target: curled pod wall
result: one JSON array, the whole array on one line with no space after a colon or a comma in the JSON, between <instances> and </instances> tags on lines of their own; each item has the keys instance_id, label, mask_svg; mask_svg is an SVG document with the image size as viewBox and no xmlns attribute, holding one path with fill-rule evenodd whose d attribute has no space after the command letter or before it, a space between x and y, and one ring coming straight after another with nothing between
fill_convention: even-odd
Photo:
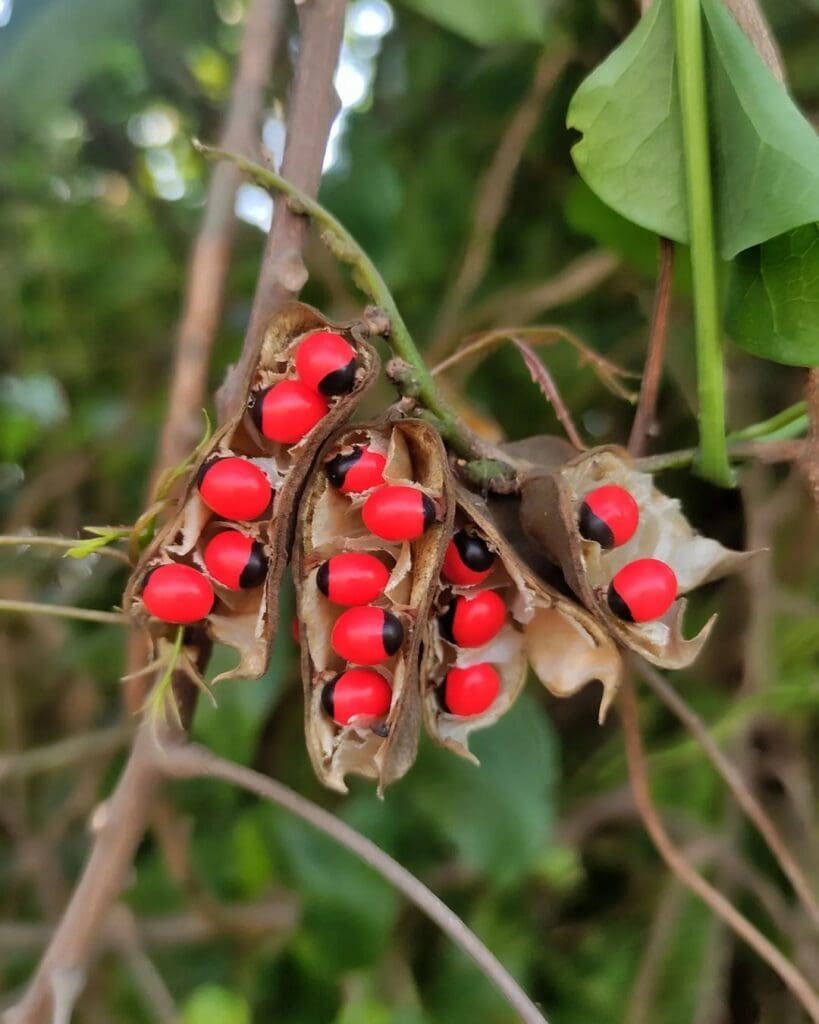
<instances>
[{"instance_id":1,"label":"curled pod wall","mask_svg":"<svg viewBox=\"0 0 819 1024\"><path fill-rule=\"evenodd\" d=\"M306 744L318 778L331 788L346 792L345 776L352 773L378 780L379 792L406 773L416 758L421 715L418 673L420 641L451 529L453 511L446 454L438 434L424 422L410 419L355 427L338 432L323 448L302 501L293 564L301 642L301 660L305 699ZM370 654L368 673L375 673L389 685L388 705L383 714L353 714L341 721L333 717L332 688L346 684L345 672L359 672L359 665L349 660L344 631L350 613L366 608L381 609L392 626L382 656ZM377 560L385 569L383 587L376 593L357 592L349 574L334 576L346 564L338 558L353 554ZM380 469L365 491L348 491L337 468L356 461L366 451ZM405 540L394 536L404 528Z\"/></svg>"},{"instance_id":2,"label":"curled pod wall","mask_svg":"<svg viewBox=\"0 0 819 1024\"><path fill-rule=\"evenodd\" d=\"M443 574L435 582L432 610L425 633L421 672L423 709L426 728L436 743L474 761L467 742L470 732L492 725L512 706L525 682L529 664L544 686L556 697L569 697L594 680L600 681L603 691L600 709L601 721L619 688L622 666L618 648L597 621L585 609L537 577L522 561L498 530L484 501L455 483L455 533L480 540L495 556L491 572L477 583L462 585ZM500 596L508 612L502 626L486 644L478 647L461 646L450 622L452 602L470 598L489 590ZM446 690L451 671L474 666L490 666L498 676L498 694L488 707L473 715L454 714L448 705Z\"/></svg>"},{"instance_id":3,"label":"curled pod wall","mask_svg":"<svg viewBox=\"0 0 819 1024\"><path fill-rule=\"evenodd\" d=\"M213 592L212 607L205 617L190 625L205 629L212 641L225 644L239 652L238 664L215 679L259 677L265 670L276 633L281 576L290 556L300 495L317 451L331 431L346 421L379 370L378 356L366 339L377 333L377 326L365 319L342 324L329 323L317 310L296 301L286 305L269 323L259 346L259 356L244 385L248 403L214 434L189 472L174 511L144 551L130 579L124 597L124 607L149 634L154 650L174 632L176 593L167 593L160 602L153 593L172 573L155 574L160 567L176 565L201 574L200 585L209 585ZM349 344L353 366L346 369L346 391L328 396L308 394L297 374L295 357L301 343L319 332L329 332ZM301 417L299 430L282 442L265 435L265 421L259 414L258 403L284 381L290 391L292 382L301 402L290 419Z\"/></svg>"},{"instance_id":4,"label":"curled pod wall","mask_svg":"<svg viewBox=\"0 0 819 1024\"><path fill-rule=\"evenodd\" d=\"M686 640L681 629L686 603L682 596L699 586L740 570L753 552L735 552L696 532L682 513L679 502L656 489L651 475L637 470L629 453L618 447L607 445L570 458L558 466L531 467L522 485L520 511L522 525L530 543L560 565L569 586L618 641L660 667L682 668L694 662L717 619L713 616L696 636ZM587 535L588 497L603 488L623 490L636 502L638 518L636 529L626 542L608 547ZM649 604L646 621L632 621L626 595L617 593L618 580L640 584L640 570L661 574L651 585L654 590L671 589L660 603L661 613L653 618Z\"/></svg>"}]
</instances>

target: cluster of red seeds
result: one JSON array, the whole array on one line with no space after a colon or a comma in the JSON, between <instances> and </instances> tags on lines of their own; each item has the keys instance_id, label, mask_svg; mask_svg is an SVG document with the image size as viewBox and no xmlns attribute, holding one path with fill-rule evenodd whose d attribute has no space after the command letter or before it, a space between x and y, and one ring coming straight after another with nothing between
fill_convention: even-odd
<instances>
[{"instance_id":1,"label":"cluster of red seeds","mask_svg":"<svg viewBox=\"0 0 819 1024\"><path fill-rule=\"evenodd\" d=\"M358 365L354 348L340 335L323 329L310 334L299 343L294 359L296 379L287 378L251 395L248 405L252 418L263 437L272 442L291 445L300 442L329 412L329 398L352 390ZM271 512L275 492L266 471L248 458L232 454L207 460L198 472L197 485L202 501L219 519L248 524ZM143 588L143 601L150 614L170 624L191 624L210 614L215 598L211 582L201 570L181 563L167 563L151 571ZM269 565L262 544L240 529L225 529L210 537L201 556L210 579L231 591L261 587Z\"/></svg>"},{"instance_id":2,"label":"cluster of red seeds","mask_svg":"<svg viewBox=\"0 0 819 1024\"><path fill-rule=\"evenodd\" d=\"M628 622L640 623L659 618L668 610L677 596L678 586L675 574L671 567L659 559L641 558L626 564L614 576L609 585L607 598L610 609L619 617ZM585 539L597 542L605 551L623 545L633 537L639 525L639 508L633 496L626 490L616 485L604 485L585 495L579 514L579 531Z\"/></svg>"},{"instance_id":3,"label":"cluster of red seeds","mask_svg":"<svg viewBox=\"0 0 819 1024\"><path fill-rule=\"evenodd\" d=\"M478 588L493 572L496 557L483 538L465 529L457 531L448 544L442 568L443 581L457 586L474 588L474 592L454 595L439 621L439 630L444 639L458 648L479 648L489 643L499 632L507 620L507 609L503 600L495 590ZM448 713L465 717L482 714L490 708L500 692L500 678L496 669L487 661L464 667L453 666L447 673L440 692L441 703Z\"/></svg>"},{"instance_id":4,"label":"cluster of red seeds","mask_svg":"<svg viewBox=\"0 0 819 1024\"><path fill-rule=\"evenodd\" d=\"M356 717L378 718L388 714L393 692L387 679L372 667L386 664L398 653L404 641L404 627L399 617L373 603L384 593L389 577L389 570L376 555L363 552L345 552L332 557L318 567L316 579L317 588L331 603L347 607L333 625L330 641L334 652L348 663L348 667L327 684L322 691L322 703L326 712L337 724L346 725ZM370 492L359 509L364 524L375 537L393 543L417 540L437 518L434 503L423 491L413 486L386 484L384 478L385 456L367 446L354 445L349 452L341 452L324 464L325 473L330 484L344 495L359 495Z\"/></svg>"}]
</instances>

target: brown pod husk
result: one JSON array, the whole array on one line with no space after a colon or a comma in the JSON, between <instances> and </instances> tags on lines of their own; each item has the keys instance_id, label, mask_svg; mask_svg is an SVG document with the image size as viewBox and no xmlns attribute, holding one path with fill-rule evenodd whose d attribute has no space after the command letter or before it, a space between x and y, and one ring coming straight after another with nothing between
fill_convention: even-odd
<instances>
[{"instance_id":1,"label":"brown pod husk","mask_svg":"<svg viewBox=\"0 0 819 1024\"><path fill-rule=\"evenodd\" d=\"M631 457L623 448L607 445L580 454L548 472L535 472L521 483L521 522L530 540L559 564L570 587L618 641L659 667L682 668L694 662L716 621L715 614L695 637L686 640L681 630L686 601L680 596L661 619L643 623L629 623L614 615L607 602L608 585L616 572L634 559L650 557L664 561L676 572L679 596L705 583L739 570L754 552L735 552L695 532L681 511L679 502L656 489L651 475L637 470ZM627 543L606 552L598 543L584 539L578 531L578 514L585 495L602 484L618 484L633 495L641 513L637 532Z\"/></svg>"},{"instance_id":2,"label":"brown pod husk","mask_svg":"<svg viewBox=\"0 0 819 1024\"><path fill-rule=\"evenodd\" d=\"M438 615L429 619L421 670L425 724L434 741L477 764L477 760L468 747L469 733L495 723L513 704L525 682L528 664L549 692L558 697L569 697L591 682L598 679L604 689L599 713L602 721L620 685L622 666L619 651L608 635L585 609L536 576L514 551L498 529L486 504L456 483L455 529L466 528L483 539L497 556L491 575L481 584L461 587L439 579L433 609L438 611L454 596L495 588L504 598L510 613L506 624L494 639L482 648L460 649L442 637ZM483 662L492 664L502 679L499 696L484 714L465 717L450 714L443 708L439 691L447 672L453 665L466 666Z\"/></svg>"},{"instance_id":3,"label":"brown pod husk","mask_svg":"<svg viewBox=\"0 0 819 1024\"><path fill-rule=\"evenodd\" d=\"M326 786L346 793L345 777L349 772L378 780L378 792L404 775L416 758L421 716L418 675L420 641L451 526L453 512L445 450L437 432L422 421L409 419L358 426L338 432L324 447L302 501L293 564L301 642L302 673L305 695L305 726L307 747L317 776ZM331 720L320 703L323 686L347 666L333 650L329 641L333 624L345 608L331 603L318 589L315 569L328 558L344 551L365 551L381 555L391 572L384 594L374 603L398 615L405 630L402 648L383 666L374 667L392 683L392 703L385 721L341 726ZM368 532L358 511L369 493L345 496L330 485L321 466L352 444L365 444L386 455L385 479L389 484L413 484L434 500L438 519L414 542L388 543Z\"/></svg>"},{"instance_id":4,"label":"brown pod husk","mask_svg":"<svg viewBox=\"0 0 819 1024\"><path fill-rule=\"evenodd\" d=\"M203 623L212 640L235 648L239 653L239 664L218 676L213 682L231 678L257 678L265 671L276 633L281 580L292 546L298 502L306 478L318 450L330 432L347 420L364 392L376 378L380 365L377 353L364 339L377 333L377 325L365 319L338 324L329 321L315 309L297 301L286 304L269 322L261 345L259 359L246 379L244 391L248 396L257 389L295 375L292 358L296 345L305 334L325 328L341 333L356 349L359 365L352 391L329 400L329 411L320 422L295 445L278 444L263 437L253 422L247 404L216 432L189 471L176 509L142 554L125 590L124 607L149 634L156 652L160 640L177 629L149 615L140 597L146 574L163 563L176 562L194 566L207 575L217 596L212 610ZM241 455L263 468L274 490L273 505L254 522L240 524L220 519L202 502L197 485L197 473L212 457ZM229 590L208 576L202 558L203 546L220 528L240 529L260 542L268 559L267 575L262 586L246 590Z\"/></svg>"}]
</instances>

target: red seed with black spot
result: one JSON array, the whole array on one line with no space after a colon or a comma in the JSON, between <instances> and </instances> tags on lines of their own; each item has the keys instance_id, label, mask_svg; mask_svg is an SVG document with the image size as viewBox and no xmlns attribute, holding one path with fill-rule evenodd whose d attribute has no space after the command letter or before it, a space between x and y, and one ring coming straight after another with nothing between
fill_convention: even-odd
<instances>
[{"instance_id":1,"label":"red seed with black spot","mask_svg":"<svg viewBox=\"0 0 819 1024\"><path fill-rule=\"evenodd\" d=\"M226 530L217 534L208 542L203 553L203 560L210 575L222 585L231 589L252 589L262 584L266 576L268 564L262 545L251 537L238 531Z\"/></svg>"},{"instance_id":2,"label":"red seed with black spot","mask_svg":"<svg viewBox=\"0 0 819 1024\"><path fill-rule=\"evenodd\" d=\"M284 379L264 390L253 393L249 405L252 419L263 436L272 441L284 444L296 444L326 416L329 407L326 399L299 380Z\"/></svg>"},{"instance_id":3,"label":"red seed with black spot","mask_svg":"<svg viewBox=\"0 0 819 1024\"><path fill-rule=\"evenodd\" d=\"M389 571L383 563L372 554L361 552L345 552L329 558L317 569L316 582L319 590L333 603L349 606L367 605L381 595L385 590L389 577Z\"/></svg>"},{"instance_id":4,"label":"red seed with black spot","mask_svg":"<svg viewBox=\"0 0 819 1024\"><path fill-rule=\"evenodd\" d=\"M167 563L151 571L144 585L142 596L145 607L151 615L168 623L185 624L196 622L209 614L214 602L214 594L211 585L204 575L195 568L183 564Z\"/></svg>"},{"instance_id":5,"label":"red seed with black spot","mask_svg":"<svg viewBox=\"0 0 819 1024\"><path fill-rule=\"evenodd\" d=\"M608 592L608 603L612 611L624 621L638 623L661 618L671 606L677 595L678 585L675 573L664 561L651 558L642 558L627 564L612 579Z\"/></svg>"},{"instance_id":6,"label":"red seed with black spot","mask_svg":"<svg viewBox=\"0 0 819 1024\"><path fill-rule=\"evenodd\" d=\"M444 638L462 648L474 648L483 646L495 637L506 621L507 609L501 597L494 590L485 590L473 596L459 596L454 599L440 620L440 630Z\"/></svg>"},{"instance_id":7,"label":"red seed with black spot","mask_svg":"<svg viewBox=\"0 0 819 1024\"><path fill-rule=\"evenodd\" d=\"M245 459L234 456L228 456L205 463L199 472L198 479L199 492L205 504L220 517L235 521L253 520L262 514L270 504L273 494L269 479L260 467Z\"/></svg>"},{"instance_id":8,"label":"red seed with black spot","mask_svg":"<svg viewBox=\"0 0 819 1024\"><path fill-rule=\"evenodd\" d=\"M325 472L330 483L342 493L347 494L367 491L384 483L385 456L364 446L354 445L350 452L341 452L325 463Z\"/></svg>"},{"instance_id":9,"label":"red seed with black spot","mask_svg":"<svg viewBox=\"0 0 819 1024\"><path fill-rule=\"evenodd\" d=\"M301 379L310 388L323 395L332 396L350 392L355 385L355 374L358 366L355 350L343 336L331 331L324 330L315 332L307 336L298 346L295 356L296 371Z\"/></svg>"},{"instance_id":10,"label":"red seed with black spot","mask_svg":"<svg viewBox=\"0 0 819 1024\"><path fill-rule=\"evenodd\" d=\"M354 718L360 716L366 718L380 718L389 712L392 695L391 687L385 678L371 669L353 669L346 670L324 686L321 697L322 704L326 712L337 724L346 725Z\"/></svg>"},{"instance_id":11,"label":"red seed with black spot","mask_svg":"<svg viewBox=\"0 0 819 1024\"><path fill-rule=\"evenodd\" d=\"M474 585L482 582L491 574L495 561L495 556L484 539L463 529L456 532L448 544L443 563L442 572L446 580L458 585Z\"/></svg>"},{"instance_id":12,"label":"red seed with black spot","mask_svg":"<svg viewBox=\"0 0 819 1024\"><path fill-rule=\"evenodd\" d=\"M500 678L495 668L486 662L462 668L454 667L448 672L443 686L442 701L445 710L451 714L466 717L482 714L492 706L500 691Z\"/></svg>"},{"instance_id":13,"label":"red seed with black spot","mask_svg":"<svg viewBox=\"0 0 819 1024\"><path fill-rule=\"evenodd\" d=\"M394 542L414 540L421 536L436 519L435 505L425 493L414 487L402 485L394 485L381 488L368 497L361 510L364 523L371 532L382 539Z\"/></svg>"},{"instance_id":14,"label":"red seed with black spot","mask_svg":"<svg viewBox=\"0 0 819 1024\"><path fill-rule=\"evenodd\" d=\"M331 644L335 652L347 661L362 665L376 665L385 662L399 650L405 636L401 620L392 613L372 606L350 608L342 613L332 629Z\"/></svg>"},{"instance_id":15,"label":"red seed with black spot","mask_svg":"<svg viewBox=\"0 0 819 1024\"><path fill-rule=\"evenodd\" d=\"M603 549L610 549L627 543L635 533L639 522L639 508L633 496L623 488L616 485L604 485L592 491L586 495L580 509L579 518L579 531L585 539L597 542Z\"/></svg>"}]
</instances>

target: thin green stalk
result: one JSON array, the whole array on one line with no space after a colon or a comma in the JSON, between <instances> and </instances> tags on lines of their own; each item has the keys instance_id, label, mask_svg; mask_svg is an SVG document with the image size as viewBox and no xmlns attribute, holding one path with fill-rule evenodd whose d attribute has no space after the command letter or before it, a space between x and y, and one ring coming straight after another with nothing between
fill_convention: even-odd
<instances>
[{"instance_id":1,"label":"thin green stalk","mask_svg":"<svg viewBox=\"0 0 819 1024\"><path fill-rule=\"evenodd\" d=\"M804 400L786 408L767 420L755 423L728 434L728 442L763 438L770 439L782 439L799 436L807 430L807 404Z\"/></svg>"},{"instance_id":2,"label":"thin green stalk","mask_svg":"<svg viewBox=\"0 0 819 1024\"><path fill-rule=\"evenodd\" d=\"M702 32L702 15L699 0L675 0L677 59L687 186L689 228L696 334L700 443L698 467L701 474L716 484L730 486L732 482L726 447L724 373L714 229L704 54Z\"/></svg>"},{"instance_id":3,"label":"thin green stalk","mask_svg":"<svg viewBox=\"0 0 819 1024\"><path fill-rule=\"evenodd\" d=\"M108 612L61 605L53 605L42 603L1 599L0 604L0 611L24 614L44 614L50 616L124 626L128 625L129 619L124 613Z\"/></svg>"},{"instance_id":4,"label":"thin green stalk","mask_svg":"<svg viewBox=\"0 0 819 1024\"><path fill-rule=\"evenodd\" d=\"M404 386L432 415L440 432L458 454L469 460L479 456L474 441L444 399L419 352L401 315L396 303L379 271L359 244L347 230L329 211L270 169L227 151L196 143L196 148L209 159L227 159L266 189L281 193L288 197L293 212L309 215L322 230L322 238L337 258L353 268L355 282L387 315L391 323L391 335L387 340L392 350L409 368L409 373L404 375Z\"/></svg>"}]
</instances>

